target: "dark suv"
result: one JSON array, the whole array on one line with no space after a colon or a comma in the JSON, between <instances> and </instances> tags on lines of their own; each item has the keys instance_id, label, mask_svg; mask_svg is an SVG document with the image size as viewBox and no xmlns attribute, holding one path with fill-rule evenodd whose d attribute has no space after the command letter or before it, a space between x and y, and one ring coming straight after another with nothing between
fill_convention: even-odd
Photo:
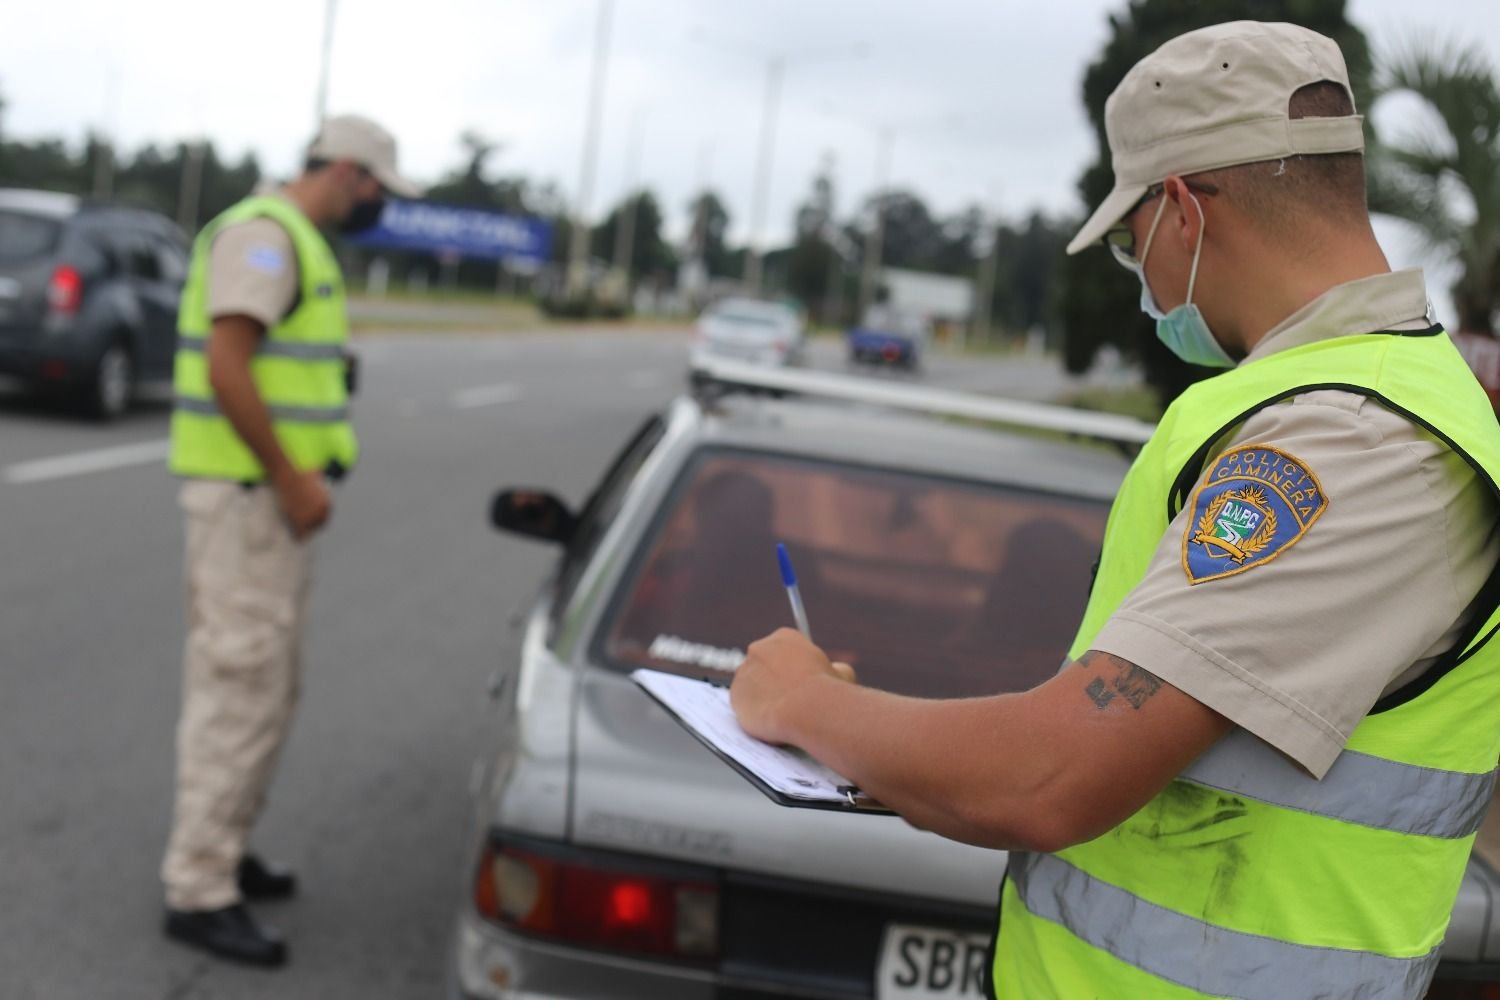
<instances>
[{"instance_id":1,"label":"dark suv","mask_svg":"<svg viewBox=\"0 0 1500 1000\"><path fill-rule=\"evenodd\" d=\"M36 386L66 390L90 413L107 420L124 413L138 383L170 379L175 349L177 307L188 264L188 241L179 228L159 213L49 192L0 188L0 373L18 376Z\"/></svg>"}]
</instances>

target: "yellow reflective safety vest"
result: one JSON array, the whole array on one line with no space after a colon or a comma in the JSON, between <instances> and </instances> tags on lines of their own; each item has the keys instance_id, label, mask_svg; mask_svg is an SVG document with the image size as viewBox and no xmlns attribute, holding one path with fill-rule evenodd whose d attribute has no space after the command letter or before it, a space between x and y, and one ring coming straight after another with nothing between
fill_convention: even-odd
<instances>
[{"instance_id":1,"label":"yellow reflective safety vest","mask_svg":"<svg viewBox=\"0 0 1500 1000\"><path fill-rule=\"evenodd\" d=\"M1377 702L1322 780L1315 780L1267 744L1239 729L1209 750L1141 810L1101 837L1053 854L1013 853L1004 886L993 973L999 1000L1228 997L1267 1000L1304 997L1415 1000L1425 995L1476 832L1492 794L1500 748L1500 643L1488 641L1500 625L1499 569L1482 588L1474 620L1457 646L1422 677ZM1099 572L1071 656L1077 659L1143 575L1172 517L1182 509L1222 437L1263 407L1310 390L1337 389L1366 395L1431 432L1467 461L1500 499L1500 426L1485 395L1446 334L1434 328L1411 334L1381 333L1324 340L1274 354L1191 387L1171 407L1129 471L1110 514ZM1338 642L1338 624L1331 621L1327 641Z\"/></svg>"},{"instance_id":2,"label":"yellow reflective safety vest","mask_svg":"<svg viewBox=\"0 0 1500 1000\"><path fill-rule=\"evenodd\" d=\"M266 471L220 411L208 379L206 347L211 324L207 303L208 257L213 240L224 226L260 217L272 218L289 233L297 256L300 295L292 312L268 329L251 363L252 378L270 413L276 437L292 463L300 470L322 470L334 464L351 469L358 456L357 440L348 418L345 350L348 328L343 280L336 259L322 234L295 206L280 197L258 196L242 201L211 221L197 238L179 312L179 338L174 371L175 406L171 426L170 471L181 476L254 482L264 480Z\"/></svg>"}]
</instances>

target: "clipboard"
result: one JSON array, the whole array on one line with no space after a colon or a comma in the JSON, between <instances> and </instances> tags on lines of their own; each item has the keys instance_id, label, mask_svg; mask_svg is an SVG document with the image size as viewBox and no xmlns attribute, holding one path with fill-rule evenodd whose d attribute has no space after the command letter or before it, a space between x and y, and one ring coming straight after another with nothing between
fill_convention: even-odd
<instances>
[{"instance_id":1,"label":"clipboard","mask_svg":"<svg viewBox=\"0 0 1500 1000\"><path fill-rule=\"evenodd\" d=\"M785 807L820 809L891 816L894 812L858 789L846 779L801 752L768 744L749 736L739 726L728 703L728 689L705 678L696 678L641 668L630 673L631 680L697 740L771 800Z\"/></svg>"}]
</instances>

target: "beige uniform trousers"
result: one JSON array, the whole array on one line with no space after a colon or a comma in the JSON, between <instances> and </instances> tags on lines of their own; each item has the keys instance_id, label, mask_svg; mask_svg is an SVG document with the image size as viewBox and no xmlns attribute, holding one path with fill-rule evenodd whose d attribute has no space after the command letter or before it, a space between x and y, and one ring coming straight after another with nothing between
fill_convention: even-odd
<instances>
[{"instance_id":1,"label":"beige uniform trousers","mask_svg":"<svg viewBox=\"0 0 1500 1000\"><path fill-rule=\"evenodd\" d=\"M186 514L187 636L184 657L183 700L177 735L177 772L173 825L161 872L169 908L188 910L217 909L240 901L235 875L288 730L299 688L300 646L310 577L311 547L292 538L269 488L206 480L188 480L181 489L180 502Z\"/></svg>"}]
</instances>

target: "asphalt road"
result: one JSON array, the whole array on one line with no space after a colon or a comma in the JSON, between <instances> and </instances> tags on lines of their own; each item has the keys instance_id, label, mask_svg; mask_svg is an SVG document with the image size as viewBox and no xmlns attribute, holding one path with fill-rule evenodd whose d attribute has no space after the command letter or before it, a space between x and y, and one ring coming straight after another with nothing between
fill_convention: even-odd
<instances>
[{"instance_id":1,"label":"asphalt road","mask_svg":"<svg viewBox=\"0 0 1500 1000\"><path fill-rule=\"evenodd\" d=\"M486 525L487 500L502 484L546 485L576 503L635 424L680 389L687 341L674 333L567 331L497 336L386 335L361 341L366 381L356 409L365 450L361 469L338 493L331 529L320 539L301 710L255 842L261 852L295 866L304 880L302 898L258 911L288 934L294 957L288 969L270 973L219 964L161 939L157 865L168 824L181 640L181 526L174 483L163 471L168 407L150 402L113 427L90 424L0 386L0 996L8 1000L431 997L440 994L449 928L470 860L461 855L469 770L482 733L487 679L508 663L517 638L510 623L530 599L553 554L543 547L497 536ZM1040 358L968 362L936 357L923 381L1028 398L1050 398L1068 386L1051 361ZM814 361L837 367L836 344L818 344Z\"/></svg>"}]
</instances>

